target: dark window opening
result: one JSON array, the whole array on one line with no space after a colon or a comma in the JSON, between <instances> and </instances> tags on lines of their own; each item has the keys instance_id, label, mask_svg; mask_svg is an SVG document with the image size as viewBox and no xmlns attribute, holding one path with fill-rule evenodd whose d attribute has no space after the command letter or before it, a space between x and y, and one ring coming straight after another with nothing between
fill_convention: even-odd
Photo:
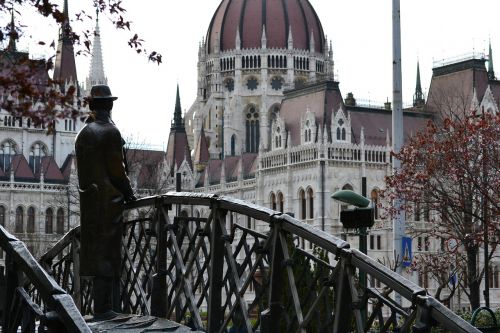
<instances>
[{"instance_id":1,"label":"dark window opening","mask_svg":"<svg viewBox=\"0 0 500 333\"><path fill-rule=\"evenodd\" d=\"M308 190L309 210L309 219L313 219L314 217L314 198L313 191L310 187Z\"/></svg>"},{"instance_id":2,"label":"dark window opening","mask_svg":"<svg viewBox=\"0 0 500 333\"><path fill-rule=\"evenodd\" d=\"M63 234L64 232L64 212L62 208L59 208L57 212L56 231L57 234Z\"/></svg>"},{"instance_id":3,"label":"dark window opening","mask_svg":"<svg viewBox=\"0 0 500 333\"><path fill-rule=\"evenodd\" d=\"M27 213L27 233L34 233L35 231L35 210L33 207L29 207Z\"/></svg>"},{"instance_id":4,"label":"dark window opening","mask_svg":"<svg viewBox=\"0 0 500 333\"><path fill-rule=\"evenodd\" d=\"M307 219L306 218L306 199L304 190L301 189L299 193L299 197L301 205L300 218L303 220Z\"/></svg>"},{"instance_id":5,"label":"dark window opening","mask_svg":"<svg viewBox=\"0 0 500 333\"><path fill-rule=\"evenodd\" d=\"M49 207L46 211L45 216L45 233L48 234L52 234L53 232L53 210L50 208Z\"/></svg>"},{"instance_id":6,"label":"dark window opening","mask_svg":"<svg viewBox=\"0 0 500 333\"><path fill-rule=\"evenodd\" d=\"M4 206L0 206L0 225L3 227L5 227L5 212L6 210Z\"/></svg>"},{"instance_id":7,"label":"dark window opening","mask_svg":"<svg viewBox=\"0 0 500 333\"><path fill-rule=\"evenodd\" d=\"M16 210L15 227L15 232L18 233L23 233L24 231L24 212L23 208L19 206Z\"/></svg>"},{"instance_id":8,"label":"dark window opening","mask_svg":"<svg viewBox=\"0 0 500 333\"><path fill-rule=\"evenodd\" d=\"M233 134L231 138L231 156L235 156L236 154L236 136Z\"/></svg>"}]
</instances>

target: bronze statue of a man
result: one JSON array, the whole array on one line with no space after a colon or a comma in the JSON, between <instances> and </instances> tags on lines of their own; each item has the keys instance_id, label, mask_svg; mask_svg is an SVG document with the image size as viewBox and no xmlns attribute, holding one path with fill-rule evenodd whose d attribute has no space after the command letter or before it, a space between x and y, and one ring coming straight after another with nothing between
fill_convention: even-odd
<instances>
[{"instance_id":1,"label":"bronze statue of a man","mask_svg":"<svg viewBox=\"0 0 500 333\"><path fill-rule=\"evenodd\" d=\"M113 318L116 314L113 310L113 287L120 277L121 259L121 244L123 228L122 223L123 202L136 200L127 173L125 156L123 150L124 141L119 131L112 121L110 115L113 106L113 102L118 97L113 97L108 85L96 85L91 88L91 94L88 98L91 114L87 119L86 124L78 134L75 145L80 195L81 232L80 275L93 278L94 319L99 320Z\"/></svg>"}]
</instances>

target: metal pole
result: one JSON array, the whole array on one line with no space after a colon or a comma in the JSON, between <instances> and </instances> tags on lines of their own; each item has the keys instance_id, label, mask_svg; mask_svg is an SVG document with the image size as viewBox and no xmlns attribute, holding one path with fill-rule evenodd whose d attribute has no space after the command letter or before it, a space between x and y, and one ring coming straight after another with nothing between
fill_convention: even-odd
<instances>
[{"instance_id":1,"label":"metal pole","mask_svg":"<svg viewBox=\"0 0 500 333\"><path fill-rule=\"evenodd\" d=\"M399 152L403 143L403 123L402 100L402 71L401 48L401 35L400 12L400 0L393 0L393 88L393 101L392 124L392 148L395 153ZM402 203L402 198L395 198L393 204L397 212L393 219L393 244L396 263L396 272L402 275L402 238L405 233L405 223L404 216L399 209ZM397 172L401 165L399 159L393 158L392 162L393 172ZM396 293L395 299L398 304L401 304L401 296Z\"/></svg>"},{"instance_id":2,"label":"metal pole","mask_svg":"<svg viewBox=\"0 0 500 333\"><path fill-rule=\"evenodd\" d=\"M488 222L488 218L487 201L482 193L482 213L483 221L484 243L484 272L485 278L484 299L486 307L490 307L490 292L489 277L490 273L489 264L489 251ZM486 173L487 172L485 160L486 152L485 148L483 143L482 155L482 182L483 192L486 188L486 184L487 180ZM483 107L482 116L484 119L484 109Z\"/></svg>"},{"instance_id":3,"label":"metal pole","mask_svg":"<svg viewBox=\"0 0 500 333\"><path fill-rule=\"evenodd\" d=\"M179 248L183 245L180 242L180 235L182 231L182 223L179 223L179 220L174 219L174 223L177 228L175 232L179 242ZM182 192L182 176L180 172L176 172L176 192ZM182 309L178 300L175 305L175 317L177 322L180 322L182 318L181 315ZM178 277L178 282L180 285L182 279L183 273L178 265L176 265L176 280ZM176 217L181 217L181 205L177 203L176 208Z\"/></svg>"},{"instance_id":4,"label":"metal pole","mask_svg":"<svg viewBox=\"0 0 500 333\"><path fill-rule=\"evenodd\" d=\"M367 254L367 228L365 227L359 229L359 248L362 253ZM359 273L361 285L364 294L366 293L367 283L367 273L360 271ZM364 175L362 178L362 195L367 198L367 180ZM367 304L365 301L362 306L361 313L362 319L365 324L367 317Z\"/></svg>"}]
</instances>

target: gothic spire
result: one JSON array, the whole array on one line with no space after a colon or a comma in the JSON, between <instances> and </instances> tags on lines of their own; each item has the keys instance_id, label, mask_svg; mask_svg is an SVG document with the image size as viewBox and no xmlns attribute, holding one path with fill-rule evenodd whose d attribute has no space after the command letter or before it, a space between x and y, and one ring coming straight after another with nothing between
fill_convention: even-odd
<instances>
[{"instance_id":1,"label":"gothic spire","mask_svg":"<svg viewBox=\"0 0 500 333\"><path fill-rule=\"evenodd\" d=\"M68 0L64 0L63 10L64 20L62 24L62 27L60 31L59 40L68 39L70 39L71 28L69 20Z\"/></svg>"},{"instance_id":2,"label":"gothic spire","mask_svg":"<svg viewBox=\"0 0 500 333\"><path fill-rule=\"evenodd\" d=\"M423 94L421 84L419 61L417 61L417 70L416 85L415 92L413 100L413 104L415 107L422 106L425 104L425 100Z\"/></svg>"},{"instance_id":3,"label":"gothic spire","mask_svg":"<svg viewBox=\"0 0 500 333\"><path fill-rule=\"evenodd\" d=\"M14 10L12 7L11 12L11 19L10 28L9 43L7 49L8 51L12 52L16 52L17 50L16 40L17 38L17 33L15 29L14 16Z\"/></svg>"},{"instance_id":4,"label":"gothic spire","mask_svg":"<svg viewBox=\"0 0 500 333\"><path fill-rule=\"evenodd\" d=\"M86 88L89 89L94 85L99 84L107 84L107 79L104 71L102 51L100 34L99 19L99 12L96 8L96 25L94 35L92 55L88 79L87 77Z\"/></svg>"},{"instance_id":5,"label":"gothic spire","mask_svg":"<svg viewBox=\"0 0 500 333\"><path fill-rule=\"evenodd\" d=\"M183 121L181 111L179 88L177 84L177 92L175 109L174 113L174 117L171 128L168 141L166 159L167 159L167 163L170 167L170 175L173 176L176 170L181 167L184 161L187 161L192 171L192 160L191 158L188 140Z\"/></svg>"},{"instance_id":6,"label":"gothic spire","mask_svg":"<svg viewBox=\"0 0 500 333\"><path fill-rule=\"evenodd\" d=\"M53 78L60 86L62 91L65 92L67 84L73 84L79 93L78 88L79 90L76 68L75 58L73 45L72 30L70 25L68 5L68 0L65 0L63 12L65 17L61 27L54 70Z\"/></svg>"},{"instance_id":7,"label":"gothic spire","mask_svg":"<svg viewBox=\"0 0 500 333\"><path fill-rule=\"evenodd\" d=\"M177 85L176 100L174 114L174 119L172 125L172 129L177 129L184 128L184 125L182 117L182 111L180 102L179 85Z\"/></svg>"},{"instance_id":8,"label":"gothic spire","mask_svg":"<svg viewBox=\"0 0 500 333\"><path fill-rule=\"evenodd\" d=\"M489 48L488 67L488 78L491 80L496 80L495 73L494 75L493 59L491 43L491 39L489 42Z\"/></svg>"}]
</instances>

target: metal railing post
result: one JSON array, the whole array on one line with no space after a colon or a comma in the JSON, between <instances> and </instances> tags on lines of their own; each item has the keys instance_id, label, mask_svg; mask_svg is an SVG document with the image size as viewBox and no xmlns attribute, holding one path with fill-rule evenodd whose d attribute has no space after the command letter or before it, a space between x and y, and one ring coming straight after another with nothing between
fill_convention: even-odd
<instances>
[{"instance_id":1,"label":"metal railing post","mask_svg":"<svg viewBox=\"0 0 500 333\"><path fill-rule=\"evenodd\" d=\"M156 212L156 231L157 235L156 254L156 272L153 277L153 289L154 291L151 296L151 315L158 317L165 317L167 312L167 283L166 279L167 261L167 247L166 218L157 203Z\"/></svg>"},{"instance_id":2,"label":"metal railing post","mask_svg":"<svg viewBox=\"0 0 500 333\"><path fill-rule=\"evenodd\" d=\"M351 330L352 314L353 311L351 294L349 284L347 272L346 262L346 258L342 258L336 265L340 265L340 270L335 273L339 274L336 277L335 300L334 330L334 332L348 332Z\"/></svg>"},{"instance_id":3,"label":"metal railing post","mask_svg":"<svg viewBox=\"0 0 500 333\"><path fill-rule=\"evenodd\" d=\"M261 313L261 332L266 333L279 332L283 309L282 299L284 279L283 278L283 267L282 267L284 255L279 236L281 231L281 222L275 221L272 227L272 233L270 237L272 237L272 257L270 271L270 276L269 307Z\"/></svg>"},{"instance_id":4,"label":"metal railing post","mask_svg":"<svg viewBox=\"0 0 500 333\"><path fill-rule=\"evenodd\" d=\"M208 332L217 332L220 330L224 317L224 313L222 313L222 300L223 278L224 254L224 243L222 240L222 235L221 220L225 220L225 216L226 212L221 210L217 207L212 206L212 209L215 209L214 218L211 223L210 248L209 281L209 292L208 315Z\"/></svg>"},{"instance_id":5,"label":"metal railing post","mask_svg":"<svg viewBox=\"0 0 500 333\"><path fill-rule=\"evenodd\" d=\"M2 332L5 333L10 331L10 319L12 305L14 297L16 290L19 285L19 276L17 270L17 266L13 260L11 255L7 252L5 262L5 268L6 272L5 277L5 288L3 313Z\"/></svg>"},{"instance_id":6,"label":"metal railing post","mask_svg":"<svg viewBox=\"0 0 500 333\"><path fill-rule=\"evenodd\" d=\"M73 297L75 304L80 312L81 312L83 308L82 299L81 281L80 274L80 243L78 238L74 237L71 242L73 262L74 284Z\"/></svg>"}]
</instances>

